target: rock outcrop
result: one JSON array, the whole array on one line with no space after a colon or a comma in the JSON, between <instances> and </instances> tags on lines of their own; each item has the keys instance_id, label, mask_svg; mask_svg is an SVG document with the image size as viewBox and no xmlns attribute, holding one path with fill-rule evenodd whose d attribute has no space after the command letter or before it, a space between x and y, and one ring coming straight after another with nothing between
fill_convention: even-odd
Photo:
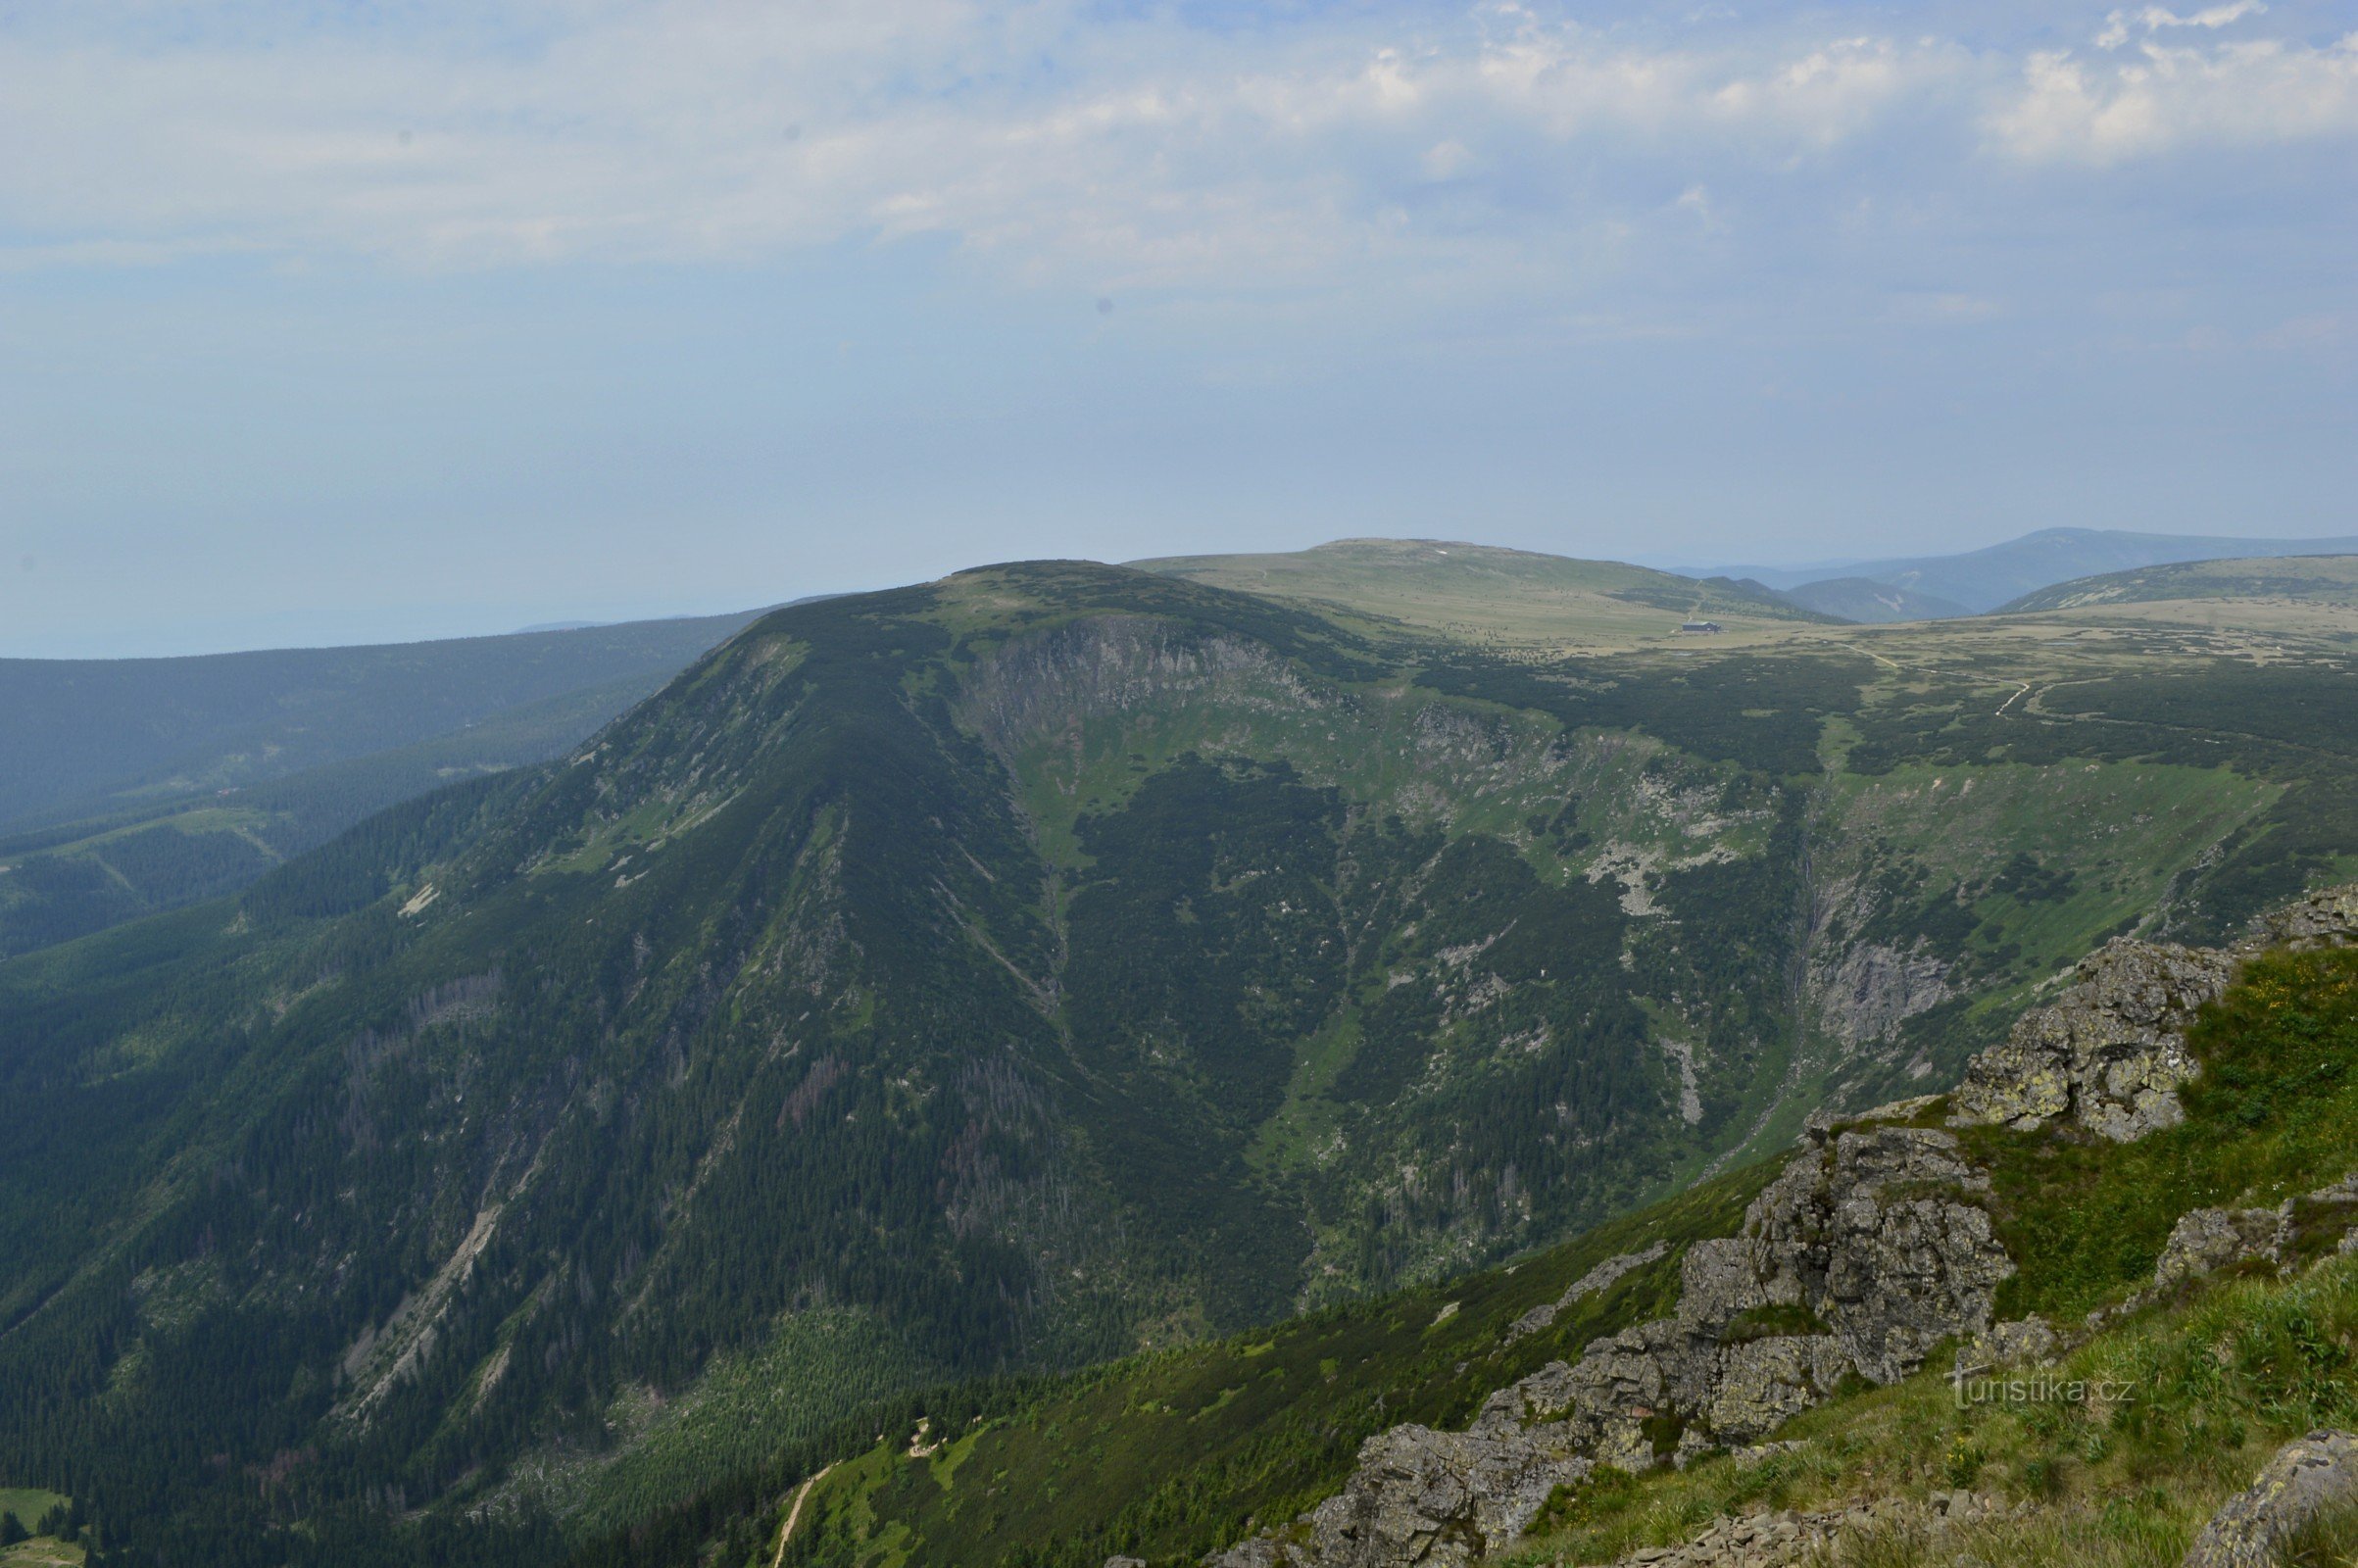
<instances>
[{"instance_id":1,"label":"rock outcrop","mask_svg":"<svg viewBox=\"0 0 2358 1568\"><path fill-rule=\"evenodd\" d=\"M1870 1122L1860 1126L1813 1124L1805 1148L1748 1207L1739 1236L1695 1243L1682 1258L1678 1312L1591 1343L1577 1364L1557 1361L1491 1396L1465 1433L1398 1426L1367 1441L1345 1491L1287 1527L1209 1559L1218 1568L1372 1568L1463 1563L1522 1532L1555 1487L1583 1479L1597 1463L1632 1470L1757 1440L1829 1395L1849 1374L1880 1384L1912 1373L1939 1340L1989 1329L1995 1287L2014 1270L1975 1200L1988 1180L1962 1158L1955 1136L1941 1129ZM1928 1102L1912 1102L1886 1110L1903 1119Z\"/></svg>"},{"instance_id":2,"label":"rock outcrop","mask_svg":"<svg viewBox=\"0 0 2358 1568\"><path fill-rule=\"evenodd\" d=\"M2062 1336L2041 1316L2033 1314L2024 1318L1994 1325L1974 1339L1973 1348L1978 1357L1990 1365L2003 1367L2041 1364L2053 1361L2065 1348Z\"/></svg>"},{"instance_id":3,"label":"rock outcrop","mask_svg":"<svg viewBox=\"0 0 2358 1568\"><path fill-rule=\"evenodd\" d=\"M2194 1280L2231 1267L2257 1263L2282 1270L2330 1250L2358 1252L2358 1172L2336 1183L2267 1208L2201 1208L2185 1213L2177 1221L2159 1258L2151 1285L2124 1304L2131 1310Z\"/></svg>"},{"instance_id":4,"label":"rock outcrop","mask_svg":"<svg viewBox=\"0 0 2358 1568\"><path fill-rule=\"evenodd\" d=\"M1555 1301L1539 1304L1510 1324L1506 1338L1509 1344L1552 1326L1557 1316L1584 1298L1611 1288L1629 1274L1663 1257L1668 1251L1666 1243L1657 1241L1642 1250L1609 1257L1597 1265L1572 1284Z\"/></svg>"},{"instance_id":5,"label":"rock outcrop","mask_svg":"<svg viewBox=\"0 0 2358 1568\"><path fill-rule=\"evenodd\" d=\"M2184 1120L2178 1092L2199 1069L2186 1046L2186 1034L2201 1005L2224 993L2243 961L2269 949L2308 950L2358 941L2358 883L2314 893L2257 918L2246 938L2221 951L2119 938L2081 962L2071 989L2055 1003L2025 1012L2005 1042L1974 1059L1952 1100L1952 1125L2001 1124L2027 1130L2064 1119L2115 1141L2126 1143Z\"/></svg>"},{"instance_id":6,"label":"rock outcrop","mask_svg":"<svg viewBox=\"0 0 2358 1568\"><path fill-rule=\"evenodd\" d=\"M2015 1510L1997 1496L1966 1492L1937 1492L1925 1499L1884 1498L1843 1508L1814 1511L1781 1510L1725 1518L1681 1546L1644 1548L1621 1558L1615 1568L1795 1568L1822 1559L1844 1537L1876 1532L1938 1535L1952 1527L2003 1519Z\"/></svg>"},{"instance_id":7,"label":"rock outcrop","mask_svg":"<svg viewBox=\"0 0 2358 1568\"><path fill-rule=\"evenodd\" d=\"M2329 1511L2358 1506L2358 1440L2346 1432L2314 1431L2282 1448L2247 1490L2227 1501L2208 1523L2184 1560L2185 1568L2272 1568L2304 1526Z\"/></svg>"},{"instance_id":8,"label":"rock outcrop","mask_svg":"<svg viewBox=\"0 0 2358 1568\"><path fill-rule=\"evenodd\" d=\"M2314 893L2262 916L2254 922L2250 936L2234 950L2242 955L2256 949L2288 948L2297 951L2344 945L2358 938L2358 882Z\"/></svg>"},{"instance_id":9,"label":"rock outcrop","mask_svg":"<svg viewBox=\"0 0 2358 1568\"><path fill-rule=\"evenodd\" d=\"M2288 1211L2272 1208L2235 1209L2204 1208L2190 1211L2177 1220L2157 1264L2152 1287L2164 1292L2184 1283L2246 1261L2279 1264L2284 1258L2289 1226Z\"/></svg>"},{"instance_id":10,"label":"rock outcrop","mask_svg":"<svg viewBox=\"0 0 2358 1568\"><path fill-rule=\"evenodd\" d=\"M2114 941L2080 963L2074 986L2055 1004L2029 1010L2017 1020L2006 1042L1975 1058L1952 1100L1951 1125L2000 1124L2027 1130L2065 1118L2114 1141L2127 1142L2185 1119L2176 1091L2198 1073L2184 1041L2199 1007L2222 994L2233 979L2236 960L2227 953L2124 939Z\"/></svg>"},{"instance_id":11,"label":"rock outcrop","mask_svg":"<svg viewBox=\"0 0 2358 1568\"><path fill-rule=\"evenodd\" d=\"M1213 1559L1224 1568L1282 1568L1313 1564L1320 1568L1393 1568L1403 1563L1457 1568L1520 1534L1556 1487L1586 1478L1594 1462L1575 1451L1572 1430L1560 1424L1532 1427L1479 1423L1467 1433L1447 1433L1413 1425L1392 1428L1362 1445L1357 1468L1342 1492L1316 1507L1277 1537L1252 1541Z\"/></svg>"}]
</instances>

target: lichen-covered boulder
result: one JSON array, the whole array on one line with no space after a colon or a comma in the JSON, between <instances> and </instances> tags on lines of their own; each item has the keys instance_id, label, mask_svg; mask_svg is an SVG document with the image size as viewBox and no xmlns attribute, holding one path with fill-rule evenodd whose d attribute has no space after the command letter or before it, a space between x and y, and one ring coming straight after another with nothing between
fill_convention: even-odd
<instances>
[{"instance_id":1,"label":"lichen-covered boulder","mask_svg":"<svg viewBox=\"0 0 2358 1568\"><path fill-rule=\"evenodd\" d=\"M2073 987L2056 1003L2028 1011L2017 1020L2006 1042L1975 1057L1952 1100L1951 1125L2004 1125L2027 1130L2066 1117L2108 1139L2126 1143L2185 1119L2177 1092L2199 1071L2184 1038L2201 1005L2221 996L2233 979L2236 960L2227 953L2123 939L2118 939L2081 962Z\"/></svg>"},{"instance_id":2,"label":"lichen-covered boulder","mask_svg":"<svg viewBox=\"0 0 2358 1568\"><path fill-rule=\"evenodd\" d=\"M2153 1284L2158 1292L2186 1282L2245 1261L2282 1262L2287 1238L2288 1212L2283 1208L2249 1209L2201 1208L2186 1212L2177 1221L2157 1262Z\"/></svg>"},{"instance_id":3,"label":"lichen-covered boulder","mask_svg":"<svg viewBox=\"0 0 2358 1568\"><path fill-rule=\"evenodd\" d=\"M2327 1511L2358 1506L2358 1439L2344 1431L2317 1430L2285 1446L2263 1469L2252 1486L2224 1504L2205 1527L2184 1560L2186 1568L2271 1568L2304 1526Z\"/></svg>"},{"instance_id":4,"label":"lichen-covered boulder","mask_svg":"<svg viewBox=\"0 0 2358 1568\"><path fill-rule=\"evenodd\" d=\"M1712 1387L1698 1413L1707 1431L1720 1443L1746 1444L1768 1435L1795 1415L1826 1399L1853 1364L1838 1340L1830 1335L1769 1337L1727 1346L1718 1350Z\"/></svg>"},{"instance_id":5,"label":"lichen-covered boulder","mask_svg":"<svg viewBox=\"0 0 2358 1568\"><path fill-rule=\"evenodd\" d=\"M2315 893L2267 913L2254 922L2251 939L2244 947L2286 947L2301 950L2342 945L2358 939L2358 882Z\"/></svg>"},{"instance_id":6,"label":"lichen-covered boulder","mask_svg":"<svg viewBox=\"0 0 2358 1568\"><path fill-rule=\"evenodd\" d=\"M1746 1229L1768 1273L1762 1288L1770 1301L1797 1303L1824 1325L1862 1375L1879 1384L1912 1374L1935 1344L1952 1335L1979 1333L1990 1323L1996 1286L2015 1271L1978 1199L1988 1192L1988 1177L1964 1158L1954 1135L1935 1128L1885 1125L1812 1134L1823 1142L1767 1188L1748 1212Z\"/></svg>"},{"instance_id":7,"label":"lichen-covered boulder","mask_svg":"<svg viewBox=\"0 0 2358 1568\"><path fill-rule=\"evenodd\" d=\"M1577 1482L1591 1472L1594 1462L1575 1451L1570 1430L1557 1424L1528 1429L1504 1425L1455 1434L1405 1424L1378 1434L1361 1446L1357 1468L1342 1491L1274 1538L1256 1538L1206 1560L1216 1568L1396 1568L1403 1563L1455 1568L1513 1539L1534 1518L1556 1487Z\"/></svg>"}]
</instances>

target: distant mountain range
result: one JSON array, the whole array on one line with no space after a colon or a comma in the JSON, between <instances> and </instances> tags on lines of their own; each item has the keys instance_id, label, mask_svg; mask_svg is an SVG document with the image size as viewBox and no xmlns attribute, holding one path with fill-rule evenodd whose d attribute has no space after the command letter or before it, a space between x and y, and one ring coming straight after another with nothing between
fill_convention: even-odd
<instances>
[{"instance_id":1,"label":"distant mountain range","mask_svg":"<svg viewBox=\"0 0 2358 1568\"><path fill-rule=\"evenodd\" d=\"M2358 603L2358 554L2307 557L2279 556L2182 563L2076 579L2033 592L2000 608L2006 613L2067 611L2130 605L2152 606L2198 601L2235 601L2250 605L2348 607Z\"/></svg>"},{"instance_id":2,"label":"distant mountain range","mask_svg":"<svg viewBox=\"0 0 2358 1568\"><path fill-rule=\"evenodd\" d=\"M1952 618L1970 615L1974 612L1955 601L1856 575L1819 580L1785 589L1761 588L1795 606L1847 621L1869 623Z\"/></svg>"},{"instance_id":3,"label":"distant mountain range","mask_svg":"<svg viewBox=\"0 0 2358 1568\"><path fill-rule=\"evenodd\" d=\"M748 612L406 644L111 661L0 660L0 956L33 950L235 889L388 806L462 780L555 757L661 688L675 672L759 614Z\"/></svg>"},{"instance_id":4,"label":"distant mountain range","mask_svg":"<svg viewBox=\"0 0 2358 1568\"><path fill-rule=\"evenodd\" d=\"M2033 592L2078 578L2170 564L2229 558L2247 559L2358 553L2358 535L2316 539L2260 539L2051 527L1982 549L1951 555L1834 564L1811 567L1731 566L1693 570L1685 576L1746 578L1784 593L1796 605L1861 621L1890 621L1990 612ZM1890 601L1879 596L1878 589L1893 592Z\"/></svg>"}]
</instances>

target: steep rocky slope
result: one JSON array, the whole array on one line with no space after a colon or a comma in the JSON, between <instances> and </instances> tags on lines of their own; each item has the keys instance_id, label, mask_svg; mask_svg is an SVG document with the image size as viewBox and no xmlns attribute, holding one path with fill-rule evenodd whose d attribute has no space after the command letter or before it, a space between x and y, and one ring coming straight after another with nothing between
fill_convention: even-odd
<instances>
[{"instance_id":1,"label":"steep rocky slope","mask_svg":"<svg viewBox=\"0 0 2358 1568\"><path fill-rule=\"evenodd\" d=\"M2076 1128L2123 1144L2185 1122L2177 1092L2199 1079L2202 1065L2186 1038L2200 1006L2225 994L2245 962L2271 952L2302 952L2358 942L2358 885L2316 895L2270 916L2232 950L2192 951L2121 941L2088 957L2067 996L2021 1018L2007 1043L1976 1059L1956 1096L1901 1102L1842 1122L1813 1121L1802 1152L1747 1208L1737 1236L1688 1247L1676 1313L1592 1343L1577 1362L1556 1361L1491 1396L1463 1434L1396 1427L1369 1440L1345 1490L1292 1525L1220 1553L1218 1568L1387 1568L1471 1562L1511 1545L1559 1488L1575 1487L1602 1465L1628 1473L1756 1444L1853 1378L1880 1387L1913 1375L1936 1348L1962 1341L1998 1365L2053 1355L2062 1340L2041 1316L1996 1322L1997 1286L2018 1271L1992 1222L1993 1175L1947 1127ZM2139 1304L2221 1269L2249 1262L2280 1268L2358 1248L2358 1179L2349 1176L2266 1209L2190 1208L2176 1224ZM1789 1533L1793 1560L1810 1544L1809 1531Z\"/></svg>"},{"instance_id":2,"label":"steep rocky slope","mask_svg":"<svg viewBox=\"0 0 2358 1568\"><path fill-rule=\"evenodd\" d=\"M837 1465L811 1494L786 1561L1077 1564L1215 1562L1232 1567L1619 1561L1781 1566L1869 1535L1926 1553L1965 1540L2046 1544L1983 1560L2049 1561L2075 1534L2145 1531L2129 1557L2083 1553L2075 1562L2149 1561L2155 1534L2184 1545L2278 1445L2316 1425L2358 1419L2358 1201L2349 1176L2358 1130L2358 889L2341 889L2280 909L2226 951L2112 943L1976 1067L1980 1083L2012 1052L2060 1043L2065 1083L2172 1081L2176 1114L2114 1138L2113 1092L2072 1098L2035 1126L1957 1094L1815 1119L1791 1154L1518 1264L996 1403L911 1403L956 1440L916 1464L900 1437ZM2145 983L2158 969L2219 976L2211 1002L2171 1011ZM776 1516L742 1514L720 1556L777 1550ZM2115 1389L2060 1407L2039 1390ZM2132 1509L2096 1507L2140 1486Z\"/></svg>"}]
</instances>

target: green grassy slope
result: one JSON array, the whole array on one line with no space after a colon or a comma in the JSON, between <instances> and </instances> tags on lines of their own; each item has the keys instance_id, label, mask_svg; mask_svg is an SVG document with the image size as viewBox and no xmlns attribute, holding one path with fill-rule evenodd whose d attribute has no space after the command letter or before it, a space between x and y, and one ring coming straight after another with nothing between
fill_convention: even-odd
<instances>
[{"instance_id":1,"label":"green grassy slope","mask_svg":"<svg viewBox=\"0 0 2358 1568\"><path fill-rule=\"evenodd\" d=\"M880 1443L832 1452L781 1560L816 1564L1007 1564L1090 1568L1117 1551L1175 1566L1309 1506L1338 1488L1364 1437L1400 1421L1461 1426L1488 1393L1613 1329L1668 1310L1684 1243L1732 1231L1742 1206L1775 1170L1764 1163L1505 1268L1326 1312L1226 1342L1141 1358L1042 1387L969 1417L958 1394L901 1403ZM1989 1561L2174 1562L2202 1519L2281 1443L2313 1427L2358 1420L2358 1258L2327 1256L2353 1213L2311 1228L2291 1278L2241 1276L2207 1284L2115 1321L2048 1376L2127 1391L2098 1401L1959 1402L1937 1365L1903 1384L1850 1395L1794 1420L1780 1436L1801 1446L1759 1462L1724 1458L1634 1479L1610 1472L1558 1499L1529 1540L1499 1554L1511 1564L1596 1563L1691 1538L1719 1517L1764 1506L1823 1508L1970 1486L2023 1504L2025 1517L1983 1532ZM2194 1205L2267 1205L2340 1178L2358 1163L2358 951L2263 959L2197 1026L2189 1046L2204 1067L2182 1126L2129 1147L1983 1128L1969 1136L1972 1154L1991 1170L2000 1236L2020 1265L1999 1313L2044 1312L2063 1324L2146 1283L2175 1217ZM770 1562L791 1471L756 1505L687 1543L662 1530L637 1540L638 1561ZM1669 1250L1535 1335L1510 1341L1506 1327L1606 1256L1656 1241ZM1883 1562L1940 1561L1897 1539ZM620 1538L583 1553L585 1566L630 1549Z\"/></svg>"},{"instance_id":2,"label":"green grassy slope","mask_svg":"<svg viewBox=\"0 0 2358 1568\"><path fill-rule=\"evenodd\" d=\"M1854 622L1867 623L1946 618L1972 613L1957 602L1861 577L1839 577L1800 584L1782 590L1782 597L1802 608Z\"/></svg>"},{"instance_id":3,"label":"green grassy slope","mask_svg":"<svg viewBox=\"0 0 2358 1568\"><path fill-rule=\"evenodd\" d=\"M1247 1521L1289 1518L1333 1490L1367 1436L1400 1421L1462 1426L1487 1393L1607 1333L1661 1313L1675 1298L1684 1243L1727 1231L1775 1169L1766 1163L1727 1176L1519 1263L1294 1320L1263 1332L1105 1367L1040 1393L1019 1409L954 1430L937 1420L945 1446L915 1459L906 1418L881 1444L840 1465L811 1496L789 1563L986 1565L1014 1560L1093 1568L1115 1551L1188 1562L1247 1532ZM1662 1243L1666 1253L1563 1312L1549 1328L1508 1343L1507 1328L1532 1307L1554 1300L1599 1261Z\"/></svg>"},{"instance_id":4,"label":"green grassy slope","mask_svg":"<svg viewBox=\"0 0 2358 1568\"><path fill-rule=\"evenodd\" d=\"M1224 588L1296 600L1347 617L1363 629L1435 637L1499 650L1599 651L1670 644L1683 618L1709 618L1738 633L1830 618L1728 579L1695 580L1621 563L1587 561L1455 542L1358 538L1287 554L1165 558L1132 563L1138 568Z\"/></svg>"},{"instance_id":5,"label":"green grassy slope","mask_svg":"<svg viewBox=\"0 0 2358 1568\"><path fill-rule=\"evenodd\" d=\"M136 918L233 892L287 858L326 842L363 819L395 804L480 774L541 762L565 751L661 687L673 671L662 667L501 710L452 733L251 785L171 798L103 817L58 824L0 843L0 957L27 952Z\"/></svg>"},{"instance_id":6,"label":"green grassy slope","mask_svg":"<svg viewBox=\"0 0 2358 1568\"><path fill-rule=\"evenodd\" d=\"M1774 587L1786 589L1832 577L1858 577L1944 599L1981 613L2048 586L2089 576L2181 562L2334 554L2358 548L2358 538L2284 540L2142 533L2132 530L2046 528L1984 549L1950 555L1856 563L1821 571L1743 568Z\"/></svg>"}]
</instances>

